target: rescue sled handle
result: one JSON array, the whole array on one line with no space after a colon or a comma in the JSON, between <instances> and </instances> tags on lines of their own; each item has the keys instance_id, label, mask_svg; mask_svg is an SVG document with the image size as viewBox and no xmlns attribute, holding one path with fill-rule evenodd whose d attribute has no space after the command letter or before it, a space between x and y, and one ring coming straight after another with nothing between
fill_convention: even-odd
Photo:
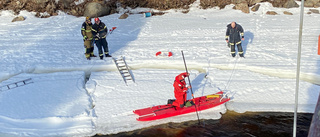
<instances>
[{"instance_id":1,"label":"rescue sled handle","mask_svg":"<svg viewBox=\"0 0 320 137\"><path fill-rule=\"evenodd\" d=\"M190 86L190 88L193 100L193 103L195 103L194 97L192 89L192 87L189 76L190 74L191 73L188 73L186 62L185 60L183 51L181 50L182 55L185 67L186 72L189 74L188 76L187 74L189 84ZM200 121L197 109L197 106L195 105L194 104L196 112L198 120L198 124L200 125Z\"/></svg>"},{"instance_id":2,"label":"rescue sled handle","mask_svg":"<svg viewBox=\"0 0 320 137\"><path fill-rule=\"evenodd\" d=\"M215 94L211 95L207 95L206 97L209 98L220 98L221 94Z\"/></svg>"}]
</instances>

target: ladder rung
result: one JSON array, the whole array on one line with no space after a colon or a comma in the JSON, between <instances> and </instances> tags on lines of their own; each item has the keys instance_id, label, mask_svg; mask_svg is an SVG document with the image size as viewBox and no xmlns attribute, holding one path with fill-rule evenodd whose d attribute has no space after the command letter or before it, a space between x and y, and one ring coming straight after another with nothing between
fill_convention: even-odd
<instances>
[{"instance_id":1,"label":"ladder rung","mask_svg":"<svg viewBox=\"0 0 320 137\"><path fill-rule=\"evenodd\" d=\"M127 67L119 67L119 69L127 69Z\"/></svg>"},{"instance_id":2,"label":"ladder rung","mask_svg":"<svg viewBox=\"0 0 320 137\"><path fill-rule=\"evenodd\" d=\"M132 77L129 75L124 75L124 77Z\"/></svg>"},{"instance_id":3,"label":"ladder rung","mask_svg":"<svg viewBox=\"0 0 320 137\"><path fill-rule=\"evenodd\" d=\"M117 66L120 67L127 67L125 65L123 66Z\"/></svg>"}]
</instances>

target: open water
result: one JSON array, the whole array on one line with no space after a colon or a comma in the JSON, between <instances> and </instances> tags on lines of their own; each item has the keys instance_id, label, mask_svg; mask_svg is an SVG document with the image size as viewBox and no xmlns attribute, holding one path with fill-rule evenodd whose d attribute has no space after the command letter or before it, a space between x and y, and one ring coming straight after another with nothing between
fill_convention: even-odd
<instances>
[{"instance_id":1,"label":"open water","mask_svg":"<svg viewBox=\"0 0 320 137\"><path fill-rule=\"evenodd\" d=\"M200 120L200 125L198 121L189 121L181 123L169 123L136 130L129 132L124 132L116 134L108 135L97 135L94 137L161 137L293 137L293 125L294 113L267 112L254 112L238 113L231 111L227 111L227 113L223 114L222 118L217 120ZM307 137L309 129L313 114L309 113L299 113L297 123L297 137Z\"/></svg>"}]
</instances>

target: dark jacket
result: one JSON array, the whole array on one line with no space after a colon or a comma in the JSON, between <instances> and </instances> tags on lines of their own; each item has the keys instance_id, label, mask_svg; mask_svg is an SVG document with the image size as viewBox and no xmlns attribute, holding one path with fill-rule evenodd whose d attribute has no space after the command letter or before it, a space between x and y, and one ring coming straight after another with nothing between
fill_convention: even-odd
<instances>
[{"instance_id":1,"label":"dark jacket","mask_svg":"<svg viewBox=\"0 0 320 137\"><path fill-rule=\"evenodd\" d=\"M244 38L244 33L243 33L244 31L241 25L237 24L236 24L235 28L232 28L230 23L229 25L228 23L227 27L226 36L226 40L229 40L229 42L234 44L235 43L239 44L240 42L241 44L241 38Z\"/></svg>"},{"instance_id":2,"label":"dark jacket","mask_svg":"<svg viewBox=\"0 0 320 137\"><path fill-rule=\"evenodd\" d=\"M106 38L108 30L108 29L104 23L100 21L99 25L95 23L92 27L92 33L94 36L95 40ZM95 36L98 34L96 33L99 33L99 37Z\"/></svg>"}]
</instances>

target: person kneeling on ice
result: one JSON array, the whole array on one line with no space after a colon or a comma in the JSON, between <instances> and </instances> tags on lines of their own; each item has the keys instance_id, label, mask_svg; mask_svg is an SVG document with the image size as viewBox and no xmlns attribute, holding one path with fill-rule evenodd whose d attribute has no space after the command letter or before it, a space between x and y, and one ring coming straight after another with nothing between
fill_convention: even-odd
<instances>
[{"instance_id":1,"label":"person kneeling on ice","mask_svg":"<svg viewBox=\"0 0 320 137\"><path fill-rule=\"evenodd\" d=\"M183 108L186 104L186 106L191 106L193 102L192 103L190 102L186 102L187 92L187 90L191 88L191 86L186 87L186 83L184 78L189 76L190 74L186 72L185 72L183 73L182 73L175 77L175 80L173 85L174 87L174 92L176 100L172 103L172 105L179 108Z\"/></svg>"}]
</instances>

